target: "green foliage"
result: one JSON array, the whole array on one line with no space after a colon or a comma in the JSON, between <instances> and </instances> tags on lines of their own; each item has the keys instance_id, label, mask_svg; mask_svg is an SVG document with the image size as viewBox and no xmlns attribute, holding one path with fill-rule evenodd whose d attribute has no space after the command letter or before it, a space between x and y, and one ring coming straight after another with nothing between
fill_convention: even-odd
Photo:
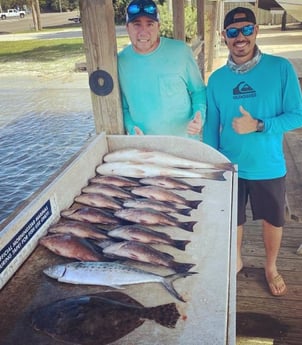
<instances>
[{"instance_id":1,"label":"green foliage","mask_svg":"<svg viewBox=\"0 0 302 345\"><path fill-rule=\"evenodd\" d=\"M115 14L115 23L118 25L125 24L126 13L126 9L130 1L128 0L113 0L113 6Z\"/></svg>"},{"instance_id":2,"label":"green foliage","mask_svg":"<svg viewBox=\"0 0 302 345\"><path fill-rule=\"evenodd\" d=\"M197 34L197 12L196 7L190 6L185 6L185 27L186 41L191 42L193 38L195 38ZM158 5L160 16L161 27L160 29L162 36L173 38L173 20L172 13L169 13L168 8L166 4L162 5Z\"/></svg>"}]
</instances>

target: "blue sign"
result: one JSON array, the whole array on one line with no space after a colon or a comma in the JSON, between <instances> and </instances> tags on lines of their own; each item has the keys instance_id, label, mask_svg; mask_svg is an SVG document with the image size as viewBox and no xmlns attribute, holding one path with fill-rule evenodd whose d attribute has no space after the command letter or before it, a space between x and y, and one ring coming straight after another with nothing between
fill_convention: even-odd
<instances>
[{"instance_id":1,"label":"blue sign","mask_svg":"<svg viewBox=\"0 0 302 345\"><path fill-rule=\"evenodd\" d=\"M0 273L2 273L9 264L20 252L30 240L37 232L50 217L52 214L52 212L50 200L48 200L36 213L11 240L6 246L0 249Z\"/></svg>"}]
</instances>

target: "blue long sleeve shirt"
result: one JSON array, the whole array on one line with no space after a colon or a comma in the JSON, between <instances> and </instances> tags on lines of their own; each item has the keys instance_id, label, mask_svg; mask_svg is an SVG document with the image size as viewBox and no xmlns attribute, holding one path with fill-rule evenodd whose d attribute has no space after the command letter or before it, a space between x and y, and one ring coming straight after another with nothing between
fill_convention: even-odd
<instances>
[{"instance_id":1,"label":"blue long sleeve shirt","mask_svg":"<svg viewBox=\"0 0 302 345\"><path fill-rule=\"evenodd\" d=\"M135 51L131 44L118 54L118 69L123 111L124 123L126 130L129 134L134 134L134 126L138 126L146 135L173 135L187 137L193 137L186 134L189 121L193 119L196 112L200 109L203 121L204 120L206 108L206 89L197 64L190 48L183 41L170 39L161 37L159 46L152 52L148 54L140 54ZM194 137L199 140L199 135Z\"/></svg>"},{"instance_id":2,"label":"blue long sleeve shirt","mask_svg":"<svg viewBox=\"0 0 302 345\"><path fill-rule=\"evenodd\" d=\"M302 104L301 91L296 73L288 60L277 56L263 54L259 63L246 73L240 74L234 72L226 65L217 70L210 76L207 87L207 116L203 134L203 140L226 156L233 163L238 165L238 173L239 177L251 180L268 179L283 177L286 173L286 164L283 149L283 137L284 133L302 126ZM239 109L240 104L251 114L253 118L263 120L265 127L264 132L256 132L245 134L237 134L232 127L233 118L241 116Z\"/></svg>"}]
</instances>

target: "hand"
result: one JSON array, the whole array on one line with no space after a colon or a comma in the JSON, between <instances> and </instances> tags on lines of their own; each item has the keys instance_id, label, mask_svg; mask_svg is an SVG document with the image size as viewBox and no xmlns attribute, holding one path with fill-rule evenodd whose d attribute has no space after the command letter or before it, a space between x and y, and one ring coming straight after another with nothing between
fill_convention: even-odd
<instances>
[{"instance_id":1,"label":"hand","mask_svg":"<svg viewBox=\"0 0 302 345\"><path fill-rule=\"evenodd\" d=\"M136 126L134 126L135 135L144 135L143 131L138 127Z\"/></svg>"},{"instance_id":2,"label":"hand","mask_svg":"<svg viewBox=\"0 0 302 345\"><path fill-rule=\"evenodd\" d=\"M195 117L188 123L187 130L187 134L192 135L196 135L200 133L201 132L202 124L201 113L199 110L197 113L196 111Z\"/></svg>"},{"instance_id":3,"label":"hand","mask_svg":"<svg viewBox=\"0 0 302 345\"><path fill-rule=\"evenodd\" d=\"M234 117L232 125L234 130L239 134L245 134L249 133L254 132L257 130L257 125L258 121L252 117L250 113L247 111L241 106L240 105L239 109L242 115L241 117Z\"/></svg>"}]
</instances>

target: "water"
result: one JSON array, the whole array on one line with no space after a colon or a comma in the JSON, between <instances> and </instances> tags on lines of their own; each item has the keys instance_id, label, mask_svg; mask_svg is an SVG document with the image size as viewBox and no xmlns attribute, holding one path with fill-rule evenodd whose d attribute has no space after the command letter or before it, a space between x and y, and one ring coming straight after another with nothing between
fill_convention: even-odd
<instances>
[{"instance_id":1,"label":"water","mask_svg":"<svg viewBox=\"0 0 302 345\"><path fill-rule=\"evenodd\" d=\"M1 106L0 123L0 223L4 221L8 216L40 187L69 159L76 153L95 132L94 121L89 88L84 80L65 83L40 83L36 85L34 81L27 78L17 83L6 80L5 85L1 77L0 94L0 102Z\"/></svg>"}]
</instances>

